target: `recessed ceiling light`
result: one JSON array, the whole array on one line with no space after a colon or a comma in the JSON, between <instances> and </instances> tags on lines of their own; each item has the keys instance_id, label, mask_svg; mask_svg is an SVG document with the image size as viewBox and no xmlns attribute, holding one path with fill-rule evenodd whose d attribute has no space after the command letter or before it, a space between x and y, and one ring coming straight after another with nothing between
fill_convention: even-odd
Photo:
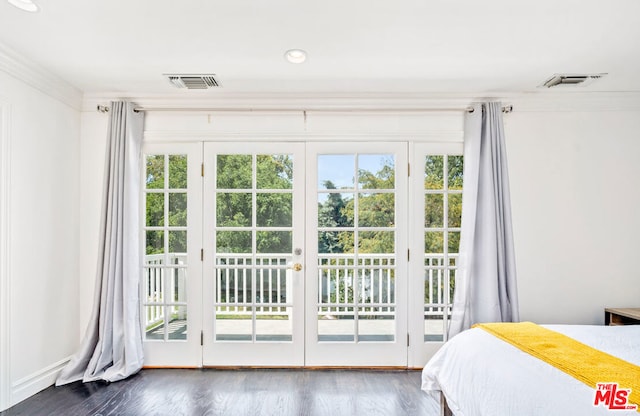
<instances>
[{"instance_id":1,"label":"recessed ceiling light","mask_svg":"<svg viewBox=\"0 0 640 416\"><path fill-rule=\"evenodd\" d=\"M37 12L39 9L38 5L33 1L31 0L7 0L10 4L24 11L31 12Z\"/></svg>"},{"instance_id":2,"label":"recessed ceiling light","mask_svg":"<svg viewBox=\"0 0 640 416\"><path fill-rule=\"evenodd\" d=\"M294 63L297 64L305 62L306 58L307 58L307 54L304 50L300 49L293 49L286 51L284 56L290 63Z\"/></svg>"}]
</instances>

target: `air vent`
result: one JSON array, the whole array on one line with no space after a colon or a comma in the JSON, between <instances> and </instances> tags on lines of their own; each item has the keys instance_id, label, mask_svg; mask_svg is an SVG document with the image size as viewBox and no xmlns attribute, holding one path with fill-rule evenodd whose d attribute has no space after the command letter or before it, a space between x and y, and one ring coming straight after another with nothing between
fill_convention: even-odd
<instances>
[{"instance_id":1,"label":"air vent","mask_svg":"<svg viewBox=\"0 0 640 416\"><path fill-rule=\"evenodd\" d=\"M206 89L214 87L219 87L220 85L214 74L164 74L172 85L177 88L196 89Z\"/></svg>"},{"instance_id":2,"label":"air vent","mask_svg":"<svg viewBox=\"0 0 640 416\"><path fill-rule=\"evenodd\" d=\"M542 88L545 87L547 88L558 87L586 86L601 78L607 74L605 73L600 73L598 74L555 74L538 87Z\"/></svg>"}]
</instances>

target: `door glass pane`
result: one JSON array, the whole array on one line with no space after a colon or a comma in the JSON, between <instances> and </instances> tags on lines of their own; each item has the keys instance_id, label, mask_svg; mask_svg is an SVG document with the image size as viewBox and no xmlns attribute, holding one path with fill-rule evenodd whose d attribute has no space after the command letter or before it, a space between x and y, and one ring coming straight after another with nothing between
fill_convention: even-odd
<instances>
[{"instance_id":1,"label":"door glass pane","mask_svg":"<svg viewBox=\"0 0 640 416\"><path fill-rule=\"evenodd\" d=\"M220 306L215 309L215 320L214 325L216 337L216 341L252 341L253 327L253 308L241 306L229 307L222 307Z\"/></svg>"},{"instance_id":2,"label":"door glass pane","mask_svg":"<svg viewBox=\"0 0 640 416\"><path fill-rule=\"evenodd\" d=\"M257 227L288 227L292 226L292 202L293 197L291 193L259 193L256 195Z\"/></svg>"},{"instance_id":3,"label":"door glass pane","mask_svg":"<svg viewBox=\"0 0 640 416\"><path fill-rule=\"evenodd\" d=\"M395 168L393 155L358 155L358 167L359 189L395 189Z\"/></svg>"},{"instance_id":4,"label":"door glass pane","mask_svg":"<svg viewBox=\"0 0 640 416\"><path fill-rule=\"evenodd\" d=\"M169 155L169 188L174 189L187 189L187 155Z\"/></svg>"},{"instance_id":5,"label":"door glass pane","mask_svg":"<svg viewBox=\"0 0 640 416\"><path fill-rule=\"evenodd\" d=\"M167 307L170 314L167 331L169 340L187 340L187 307L178 305L172 305Z\"/></svg>"},{"instance_id":6,"label":"door glass pane","mask_svg":"<svg viewBox=\"0 0 640 416\"><path fill-rule=\"evenodd\" d=\"M252 185L252 155L217 155L216 182L218 189L251 189Z\"/></svg>"},{"instance_id":7,"label":"door glass pane","mask_svg":"<svg viewBox=\"0 0 640 416\"><path fill-rule=\"evenodd\" d=\"M272 253L277 254L292 253L292 231L258 231L256 238L257 241L256 246L256 253Z\"/></svg>"},{"instance_id":8,"label":"door glass pane","mask_svg":"<svg viewBox=\"0 0 640 416\"><path fill-rule=\"evenodd\" d=\"M164 206L164 193L146 193L146 226L153 227L160 227L164 225L164 215L165 211Z\"/></svg>"},{"instance_id":9,"label":"door glass pane","mask_svg":"<svg viewBox=\"0 0 640 416\"><path fill-rule=\"evenodd\" d=\"M164 188L164 169L165 159L164 155L146 155L146 176L145 183L147 189L160 189Z\"/></svg>"},{"instance_id":10,"label":"door glass pane","mask_svg":"<svg viewBox=\"0 0 640 416\"><path fill-rule=\"evenodd\" d=\"M358 238L358 252L364 254L358 257L362 259L370 258L370 256L363 256L368 253L382 253L389 254L391 258L395 258L395 242L394 238L395 234L393 231L360 231Z\"/></svg>"},{"instance_id":11,"label":"door glass pane","mask_svg":"<svg viewBox=\"0 0 640 416\"><path fill-rule=\"evenodd\" d=\"M217 253L252 253L252 231L218 231L216 241Z\"/></svg>"},{"instance_id":12,"label":"door glass pane","mask_svg":"<svg viewBox=\"0 0 640 416\"><path fill-rule=\"evenodd\" d=\"M164 231L151 230L146 232L146 247L147 261L150 260L149 256L164 253Z\"/></svg>"},{"instance_id":13,"label":"door glass pane","mask_svg":"<svg viewBox=\"0 0 640 416\"><path fill-rule=\"evenodd\" d=\"M355 155L318 155L318 189L351 189L354 187L355 167Z\"/></svg>"},{"instance_id":14,"label":"door glass pane","mask_svg":"<svg viewBox=\"0 0 640 416\"><path fill-rule=\"evenodd\" d=\"M257 155L257 189L293 189L293 157L290 155Z\"/></svg>"},{"instance_id":15,"label":"door glass pane","mask_svg":"<svg viewBox=\"0 0 640 416\"><path fill-rule=\"evenodd\" d=\"M362 227L393 227L395 220L395 195L392 193L361 193L358 198L358 224Z\"/></svg>"},{"instance_id":16,"label":"door glass pane","mask_svg":"<svg viewBox=\"0 0 640 416\"><path fill-rule=\"evenodd\" d=\"M395 339L395 308L383 306L359 307L358 320L358 342L393 342Z\"/></svg>"},{"instance_id":17,"label":"door glass pane","mask_svg":"<svg viewBox=\"0 0 640 416\"><path fill-rule=\"evenodd\" d=\"M439 190L443 189L444 185L444 170L443 172L444 156L435 155L433 156L427 156L425 159L425 189L430 190Z\"/></svg>"},{"instance_id":18,"label":"door glass pane","mask_svg":"<svg viewBox=\"0 0 640 416\"><path fill-rule=\"evenodd\" d=\"M169 226L179 226L183 227L187 225L187 193L171 193L168 195L169 199Z\"/></svg>"},{"instance_id":19,"label":"door glass pane","mask_svg":"<svg viewBox=\"0 0 640 416\"><path fill-rule=\"evenodd\" d=\"M353 193L340 193L333 192L329 193L322 193L318 194L318 227L353 227L354 223L354 201Z\"/></svg>"},{"instance_id":20,"label":"door glass pane","mask_svg":"<svg viewBox=\"0 0 640 416\"><path fill-rule=\"evenodd\" d=\"M216 224L221 227L248 227L252 225L252 193L216 193Z\"/></svg>"}]
</instances>

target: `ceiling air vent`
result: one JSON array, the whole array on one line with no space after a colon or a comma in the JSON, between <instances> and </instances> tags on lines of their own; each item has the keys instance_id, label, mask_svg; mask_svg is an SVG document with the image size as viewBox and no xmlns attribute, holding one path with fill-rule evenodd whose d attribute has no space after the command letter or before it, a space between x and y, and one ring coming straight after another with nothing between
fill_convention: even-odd
<instances>
[{"instance_id":1,"label":"ceiling air vent","mask_svg":"<svg viewBox=\"0 0 640 416\"><path fill-rule=\"evenodd\" d=\"M177 88L196 89L208 89L214 87L219 87L220 85L214 74L164 74L172 85Z\"/></svg>"},{"instance_id":2,"label":"ceiling air vent","mask_svg":"<svg viewBox=\"0 0 640 416\"><path fill-rule=\"evenodd\" d=\"M539 85L540 88L544 87L548 88L557 87L586 86L601 78L607 74L605 73L600 73L598 74L555 74L544 82L543 84Z\"/></svg>"}]
</instances>

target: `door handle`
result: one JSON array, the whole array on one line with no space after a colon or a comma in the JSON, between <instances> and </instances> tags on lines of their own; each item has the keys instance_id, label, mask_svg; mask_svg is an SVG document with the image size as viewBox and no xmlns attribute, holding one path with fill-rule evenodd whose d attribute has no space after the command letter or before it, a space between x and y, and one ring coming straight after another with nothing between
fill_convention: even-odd
<instances>
[{"instance_id":1,"label":"door handle","mask_svg":"<svg viewBox=\"0 0 640 416\"><path fill-rule=\"evenodd\" d=\"M295 271L301 271L303 268L302 264L298 263L294 263L292 267L291 268Z\"/></svg>"}]
</instances>

